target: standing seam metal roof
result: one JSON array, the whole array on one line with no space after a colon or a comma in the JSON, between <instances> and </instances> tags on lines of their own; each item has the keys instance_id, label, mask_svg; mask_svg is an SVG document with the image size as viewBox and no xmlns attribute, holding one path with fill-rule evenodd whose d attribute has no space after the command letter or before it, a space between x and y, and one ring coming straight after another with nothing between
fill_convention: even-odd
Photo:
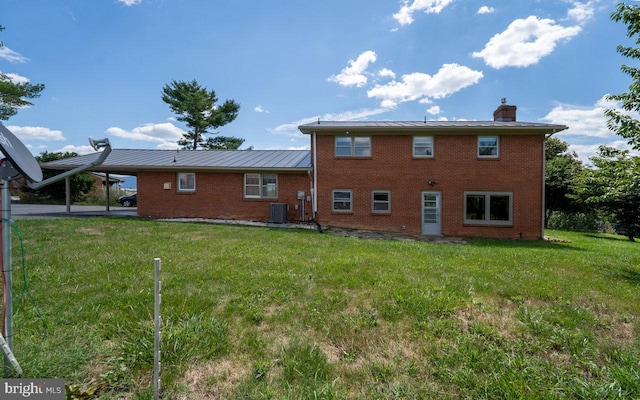
<instances>
[{"instance_id":1,"label":"standing seam metal roof","mask_svg":"<svg viewBox=\"0 0 640 400\"><path fill-rule=\"evenodd\" d=\"M266 170L305 170L311 168L311 162L310 151L306 150L180 150L165 150L113 149L103 164L87 169L92 171L130 173L147 170L253 170L259 169ZM70 169L89 164L98 158L99 152L79 156L40 164L42 168L63 170Z\"/></svg>"},{"instance_id":2,"label":"standing seam metal roof","mask_svg":"<svg viewBox=\"0 0 640 400\"><path fill-rule=\"evenodd\" d=\"M330 132L338 130L354 130L372 132L382 131L391 133L395 131L448 130L454 131L464 129L496 129L514 131L542 131L557 132L569 128L564 125L511 121L317 121L317 122L301 125L297 128L303 133L308 134L314 132Z\"/></svg>"}]
</instances>

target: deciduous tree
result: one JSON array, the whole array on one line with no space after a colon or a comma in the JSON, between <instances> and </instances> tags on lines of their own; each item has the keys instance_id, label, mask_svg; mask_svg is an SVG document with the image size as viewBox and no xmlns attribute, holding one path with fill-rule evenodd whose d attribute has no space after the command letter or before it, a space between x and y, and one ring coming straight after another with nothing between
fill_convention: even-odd
<instances>
[{"instance_id":1,"label":"deciduous tree","mask_svg":"<svg viewBox=\"0 0 640 400\"><path fill-rule=\"evenodd\" d=\"M209 129L216 129L233 121L237 117L240 105L233 100L225 100L221 106L216 105L218 99L214 90L208 91L195 80L189 82L173 80L170 84L164 85L162 100L168 104L173 112L177 114L177 119L187 125L190 129L178 143L185 148L195 150L199 147L206 148L214 148L221 143L214 138L206 138L205 134L217 134ZM245 141L243 139L233 139Z\"/></svg>"},{"instance_id":2,"label":"deciduous tree","mask_svg":"<svg viewBox=\"0 0 640 400\"><path fill-rule=\"evenodd\" d=\"M579 175L582 170L582 164L574 152L568 152L568 143L556 138L550 138L545 143L545 156L546 160L545 171L545 228L554 211L569 212L576 212L581 211L582 207L570 196L573 194L572 185L574 179Z\"/></svg>"},{"instance_id":3,"label":"deciduous tree","mask_svg":"<svg viewBox=\"0 0 640 400\"><path fill-rule=\"evenodd\" d=\"M632 241L640 235L640 157L630 155L629 150L621 150L604 146L600 146L598 155L591 158L594 168L585 168L583 173L576 181L576 192L583 201L612 216L622 232Z\"/></svg>"},{"instance_id":4,"label":"deciduous tree","mask_svg":"<svg viewBox=\"0 0 640 400\"><path fill-rule=\"evenodd\" d=\"M636 149L640 149L640 122L629 114L635 112L640 112L640 69L624 64L620 67L623 72L631 77L632 81L629 87L629 91L625 93L613 95L609 95L607 98L621 103L624 112L616 109L609 109L604 112L608 119L607 125L609 129L628 140L628 143ZM633 40L636 46L640 44L640 6L636 5L628 5L622 2L618 3L616 11L611 14L611 20L618 22L622 21L627 27L627 37ZM636 60L640 59L640 47L617 45L617 51L624 56Z\"/></svg>"}]
</instances>

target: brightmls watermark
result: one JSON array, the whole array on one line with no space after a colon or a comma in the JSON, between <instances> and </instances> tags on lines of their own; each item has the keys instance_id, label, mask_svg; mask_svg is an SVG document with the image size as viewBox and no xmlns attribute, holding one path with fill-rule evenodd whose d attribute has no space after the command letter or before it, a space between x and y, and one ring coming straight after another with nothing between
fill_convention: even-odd
<instances>
[{"instance_id":1,"label":"brightmls watermark","mask_svg":"<svg viewBox=\"0 0 640 400\"><path fill-rule=\"evenodd\" d=\"M65 400L65 381L61 379L0 379L0 399L5 400L31 399L32 400Z\"/></svg>"}]
</instances>

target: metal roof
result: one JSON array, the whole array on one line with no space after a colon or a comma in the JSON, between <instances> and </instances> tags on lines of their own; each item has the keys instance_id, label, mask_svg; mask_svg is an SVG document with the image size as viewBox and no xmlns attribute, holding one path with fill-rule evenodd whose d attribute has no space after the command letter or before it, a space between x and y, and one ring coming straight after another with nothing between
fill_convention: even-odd
<instances>
[{"instance_id":1,"label":"metal roof","mask_svg":"<svg viewBox=\"0 0 640 400\"><path fill-rule=\"evenodd\" d=\"M563 125L511 121L428 121L322 121L301 125L297 128L304 134L317 133L316 134L342 132L377 134L390 134L404 132L436 132L444 134L473 134L470 130L479 131L496 131L502 134L552 134L569 128Z\"/></svg>"},{"instance_id":2,"label":"metal roof","mask_svg":"<svg viewBox=\"0 0 640 400\"><path fill-rule=\"evenodd\" d=\"M140 171L158 170L205 171L241 171L266 170L288 172L305 171L311 168L311 162L310 151L306 150L163 150L136 149L114 149L102 164L88 169L88 171L105 172L133 175ZM100 153L98 152L40 164L43 169L68 170L89 164L97 159Z\"/></svg>"}]
</instances>

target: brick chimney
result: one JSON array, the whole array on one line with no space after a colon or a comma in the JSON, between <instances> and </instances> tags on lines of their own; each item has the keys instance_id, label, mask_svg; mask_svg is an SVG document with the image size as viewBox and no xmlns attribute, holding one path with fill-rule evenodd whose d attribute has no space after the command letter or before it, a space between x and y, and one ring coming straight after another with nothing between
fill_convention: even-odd
<instances>
[{"instance_id":1,"label":"brick chimney","mask_svg":"<svg viewBox=\"0 0 640 400\"><path fill-rule=\"evenodd\" d=\"M506 98L502 98L501 104L494 112L494 121L505 122L516 122L516 111L517 107L514 105L506 105Z\"/></svg>"}]
</instances>

